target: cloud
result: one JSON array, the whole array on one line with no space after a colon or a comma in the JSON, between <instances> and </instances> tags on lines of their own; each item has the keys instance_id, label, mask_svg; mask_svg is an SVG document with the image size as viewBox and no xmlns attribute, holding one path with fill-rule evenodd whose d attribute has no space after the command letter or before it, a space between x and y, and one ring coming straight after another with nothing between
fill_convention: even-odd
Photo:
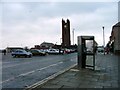
<instances>
[{"instance_id":1,"label":"cloud","mask_svg":"<svg viewBox=\"0 0 120 90\"><path fill-rule=\"evenodd\" d=\"M57 40L55 39L59 39L61 30L60 31L61 24L62 23L58 21L61 21L57 18L48 18L40 17L42 18L38 18L38 20L33 22L23 21L24 22L19 22L15 24L9 25L6 27L6 25L3 26L2 37L3 45L7 43L10 43L8 44L13 46L14 45L20 46L22 42L22 45L34 46L34 44L39 44L43 42L44 41L46 41L56 43Z\"/></svg>"},{"instance_id":2,"label":"cloud","mask_svg":"<svg viewBox=\"0 0 120 90\"><path fill-rule=\"evenodd\" d=\"M104 24L105 28L106 41L108 41L109 38L112 25L116 23L117 21L117 3L49 3L51 2L43 3L37 3L33 2L35 3L4 3L2 7L3 12L2 15L3 15L2 20L2 45L3 43L2 47L11 46L22 46L27 46L31 47L35 45L35 44L39 44L43 42L44 41L56 43L60 44L61 32L62 34L61 22L62 18L67 19L67 18L70 19L71 25L71 42L72 40L72 30L74 27L75 31L75 43L77 43L77 36L82 35L94 35L98 44L102 44L102 27ZM72 4L72 8L71 6Z\"/></svg>"},{"instance_id":3,"label":"cloud","mask_svg":"<svg viewBox=\"0 0 120 90\"><path fill-rule=\"evenodd\" d=\"M35 1L31 0L16 0L18 1L14 0L1 0L1 2L118 2L120 0L96 0L98 1L94 0L73 0L75 1L71 0L33 0Z\"/></svg>"},{"instance_id":4,"label":"cloud","mask_svg":"<svg viewBox=\"0 0 120 90\"><path fill-rule=\"evenodd\" d=\"M75 28L75 32L76 36L85 35L94 35L96 40L100 46L101 44L102 46L102 37L103 39L102 34L103 34L102 30L102 26L106 27L105 28L105 37L106 35L105 39L106 43L108 42L109 38L109 37L111 34L112 27L114 23L117 23L117 14L118 16L117 11L117 4L116 6L114 5L107 7L103 8L103 7L97 9L93 12L92 12L77 14L70 16L69 16L71 19L72 27L71 29ZM77 37L75 37L75 41L77 42ZM71 33L72 35L72 32Z\"/></svg>"}]
</instances>

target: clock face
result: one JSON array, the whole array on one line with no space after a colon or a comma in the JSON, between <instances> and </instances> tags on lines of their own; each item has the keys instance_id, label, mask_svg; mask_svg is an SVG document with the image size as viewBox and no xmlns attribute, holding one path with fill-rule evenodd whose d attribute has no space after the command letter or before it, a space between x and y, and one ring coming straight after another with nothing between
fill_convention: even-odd
<instances>
[{"instance_id":1,"label":"clock face","mask_svg":"<svg viewBox=\"0 0 120 90\"><path fill-rule=\"evenodd\" d=\"M67 26L68 25L64 25L65 29Z\"/></svg>"}]
</instances>

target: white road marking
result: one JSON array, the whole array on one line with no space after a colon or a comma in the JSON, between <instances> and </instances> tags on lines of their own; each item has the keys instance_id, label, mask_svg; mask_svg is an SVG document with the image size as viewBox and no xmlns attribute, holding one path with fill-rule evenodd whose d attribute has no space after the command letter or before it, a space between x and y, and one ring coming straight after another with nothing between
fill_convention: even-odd
<instances>
[{"instance_id":1,"label":"white road marking","mask_svg":"<svg viewBox=\"0 0 120 90\"><path fill-rule=\"evenodd\" d=\"M2 61L3 64L10 63L12 62ZM15 62L20 62L18 61L12 61Z\"/></svg>"},{"instance_id":2,"label":"white road marking","mask_svg":"<svg viewBox=\"0 0 120 90\"><path fill-rule=\"evenodd\" d=\"M0 83L1 84L15 79L16 78L23 76L25 76L33 73L39 71L46 69L50 67L58 65L64 63L62 62L58 62L60 63L53 64L46 67L45 67L38 69L25 73L19 75L8 79L1 82Z\"/></svg>"},{"instance_id":3,"label":"white road marking","mask_svg":"<svg viewBox=\"0 0 120 90\"><path fill-rule=\"evenodd\" d=\"M74 67L78 64L75 64L71 66L66 69L62 70L36 83L34 83L34 84L27 87L25 90L28 90L29 89L31 90L32 88L36 88L38 86L42 85L42 84L46 83L48 81L63 73ZM31 88L31 89L30 88Z\"/></svg>"},{"instance_id":4,"label":"white road marking","mask_svg":"<svg viewBox=\"0 0 120 90\"><path fill-rule=\"evenodd\" d=\"M2 60L3 65L5 63L12 63L10 62L3 62Z\"/></svg>"},{"instance_id":5,"label":"white road marking","mask_svg":"<svg viewBox=\"0 0 120 90\"><path fill-rule=\"evenodd\" d=\"M7 66L2 66L2 68L8 68L16 66L21 65L21 63L20 64L11 65ZM31 62L25 62L27 63L22 63L23 64L29 64Z\"/></svg>"}]
</instances>

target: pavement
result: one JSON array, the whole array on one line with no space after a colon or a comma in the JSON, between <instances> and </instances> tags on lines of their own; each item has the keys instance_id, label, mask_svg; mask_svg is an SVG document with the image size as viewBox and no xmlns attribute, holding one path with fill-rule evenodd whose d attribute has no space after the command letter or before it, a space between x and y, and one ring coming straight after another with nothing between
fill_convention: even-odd
<instances>
[{"instance_id":1,"label":"pavement","mask_svg":"<svg viewBox=\"0 0 120 90\"><path fill-rule=\"evenodd\" d=\"M118 64L119 56L118 56L111 54L104 55L102 54L97 54L95 58L96 59L96 63L95 70L93 70L89 68L82 69L77 67L77 66L74 67L65 72L60 75L59 75L43 84L40 85L36 87L36 89L40 89L45 88L53 89L53 88L61 90L61 89L68 88L98 88L102 89L107 88L112 88L117 89L119 88L118 81L119 81L118 76Z\"/></svg>"}]
</instances>

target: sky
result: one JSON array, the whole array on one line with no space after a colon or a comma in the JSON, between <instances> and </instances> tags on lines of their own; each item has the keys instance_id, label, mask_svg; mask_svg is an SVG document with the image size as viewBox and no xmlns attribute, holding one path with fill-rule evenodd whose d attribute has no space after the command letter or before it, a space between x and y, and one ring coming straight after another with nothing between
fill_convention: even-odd
<instances>
[{"instance_id":1,"label":"sky","mask_svg":"<svg viewBox=\"0 0 120 90\"><path fill-rule=\"evenodd\" d=\"M94 36L95 36L95 39L98 44L99 45L103 45L103 28L102 28L104 25L105 37L105 42L106 44L109 40L109 36L111 35L112 26L115 25L118 21L118 0L98 0L98 2L95 2L95 0L80 0L82 1L74 0L66 1L60 0L62 1L56 0L43 0L45 1L39 0L16 0L18 1L12 0L1 0L0 6L1 8L0 21L0 31L1 29L0 36L0 42L1 40L0 48L13 47L26 47L30 48L35 46L33 45L40 45L43 41L48 42L56 44L60 44L61 43L62 33L62 19L66 20L68 19L70 20L71 40L71 44L73 44L73 34L72 32L74 28L74 43L77 44L77 36L85 35Z\"/></svg>"}]
</instances>

